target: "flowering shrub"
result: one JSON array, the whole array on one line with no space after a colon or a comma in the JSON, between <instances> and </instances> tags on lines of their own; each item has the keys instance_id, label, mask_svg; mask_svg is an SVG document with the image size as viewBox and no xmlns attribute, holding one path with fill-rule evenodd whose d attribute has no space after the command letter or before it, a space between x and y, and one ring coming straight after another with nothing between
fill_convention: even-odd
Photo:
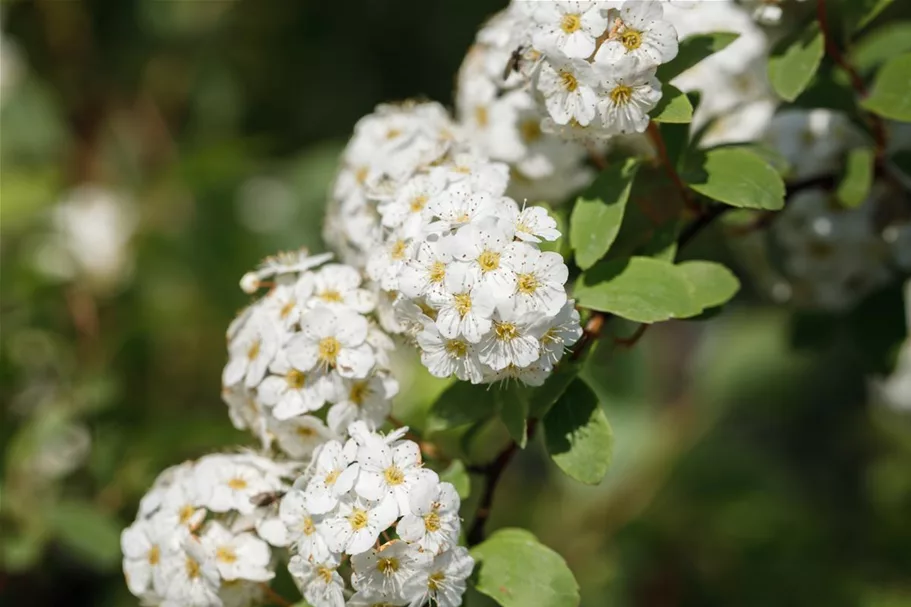
<instances>
[{"instance_id":1,"label":"flowering shrub","mask_svg":"<svg viewBox=\"0 0 911 607\"><path fill-rule=\"evenodd\" d=\"M281 565L312 606L460 605L469 586L503 605L578 605L578 587L565 561L524 530L508 529L484 536L496 482L511 458L541 427L549 456L570 478L598 485L611 462L612 431L596 394L579 372L597 344L620 319L635 323L633 337L613 339L616 346L632 347L650 325L673 319L706 318L738 294L740 280L721 262L677 257L707 227L725 220L738 236L764 231L778 281L769 294L803 306L843 311L906 274L911 264L907 160L899 121L911 121L907 87L911 61L907 54L887 60L870 89L833 40L825 0L818 0L816 14L774 37L752 20L787 23L783 15L804 10L796 3L669 2L630 0L623 2L514 1L482 28L459 73L455 117L438 103L411 101L381 106L358 122L341 157L327 207L324 236L333 253L312 256L304 249L271 257L240 280L245 293L266 292L230 324L222 390L233 424L257 437L257 453L210 455L166 471L144 499L136 522L123 533L124 568L130 590L149 605L248 605L277 600L269 584ZM489 463L470 467L483 478L476 514L461 510L461 497L471 488L463 462L454 462L433 439L436 432L475 425L499 417L511 443ZM412 350L431 375L451 382L430 411L427 426L414 435L390 413L399 388L391 353ZM903 399L902 376L879 384L886 399ZM473 518L464 536L461 517Z\"/></svg>"}]
</instances>

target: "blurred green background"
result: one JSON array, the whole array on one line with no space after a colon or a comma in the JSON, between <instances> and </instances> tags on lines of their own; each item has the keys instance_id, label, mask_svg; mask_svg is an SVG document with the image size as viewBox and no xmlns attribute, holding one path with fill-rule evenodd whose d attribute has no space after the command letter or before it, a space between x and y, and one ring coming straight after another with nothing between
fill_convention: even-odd
<instances>
[{"instance_id":1,"label":"blurred green background","mask_svg":"<svg viewBox=\"0 0 911 607\"><path fill-rule=\"evenodd\" d=\"M120 575L119 530L133 519L138 500L162 468L222 447L252 442L232 427L219 397L225 326L248 299L236 286L240 276L266 254L303 245L317 250L326 192L339 154L357 119L384 101L423 96L450 104L455 73L482 20L504 3L469 0L456 3L379 0L332 3L280 1L26 0L3 2L0 65L0 265L2 324L0 351L2 478L0 489L0 600L5 605L135 605ZM884 607L911 605L911 419L867 402L867 379L888 370L905 332L898 284L843 318L775 309L749 288L725 314L703 323L671 323L655 328L631 351L601 343L586 372L605 402L617 442L613 468L601 487L583 487L560 475L536 443L512 463L497 494L490 526L526 526L565 557L582 585L583 605L808 605ZM402 359L403 392L396 414L420 428L423 412L442 387ZM89 191L109 201L80 220L115 227L80 240L71 233L73 201ZM687 255L732 262L721 233L706 234ZM464 448L476 459L496 452L506 437L494 424Z\"/></svg>"}]
</instances>

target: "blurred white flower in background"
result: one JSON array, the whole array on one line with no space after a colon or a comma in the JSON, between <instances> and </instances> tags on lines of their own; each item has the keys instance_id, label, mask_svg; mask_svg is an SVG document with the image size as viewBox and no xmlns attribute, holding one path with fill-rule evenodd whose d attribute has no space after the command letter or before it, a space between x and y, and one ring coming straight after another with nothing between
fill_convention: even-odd
<instances>
[{"instance_id":1,"label":"blurred white flower in background","mask_svg":"<svg viewBox=\"0 0 911 607\"><path fill-rule=\"evenodd\" d=\"M236 198L236 212L239 223L252 232L263 234L269 234L288 229L288 223L294 219L300 206L294 192L285 182L275 178L259 176L247 180L241 187Z\"/></svg>"},{"instance_id":2,"label":"blurred white flower in background","mask_svg":"<svg viewBox=\"0 0 911 607\"><path fill-rule=\"evenodd\" d=\"M878 378L873 380L871 387L876 401L898 411L911 411L911 337L908 337L900 350L894 372L887 378ZM906 326L911 333L911 280L905 284Z\"/></svg>"}]
</instances>

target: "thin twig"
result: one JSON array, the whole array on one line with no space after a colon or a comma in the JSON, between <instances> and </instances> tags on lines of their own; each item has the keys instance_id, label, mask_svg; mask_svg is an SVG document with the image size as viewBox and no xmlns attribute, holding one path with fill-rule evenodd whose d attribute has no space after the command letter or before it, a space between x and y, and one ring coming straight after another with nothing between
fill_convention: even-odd
<instances>
[{"instance_id":1,"label":"thin twig","mask_svg":"<svg viewBox=\"0 0 911 607\"><path fill-rule=\"evenodd\" d=\"M262 582L260 585L269 601L280 607L290 607L294 604L280 595L270 587L268 583Z\"/></svg>"},{"instance_id":2,"label":"thin twig","mask_svg":"<svg viewBox=\"0 0 911 607\"><path fill-rule=\"evenodd\" d=\"M699 211L698 207L692 200L686 186L677 171L668 154L666 144L658 126L655 122L650 122L648 126L648 134L655 146L659 159L664 167L669 177L674 184L679 194L685 208L691 211Z\"/></svg>"},{"instance_id":3,"label":"thin twig","mask_svg":"<svg viewBox=\"0 0 911 607\"><path fill-rule=\"evenodd\" d=\"M614 344L627 348L633 347L643 336L651 325L647 323L641 323L634 333L628 337L624 338L614 337Z\"/></svg>"}]
</instances>

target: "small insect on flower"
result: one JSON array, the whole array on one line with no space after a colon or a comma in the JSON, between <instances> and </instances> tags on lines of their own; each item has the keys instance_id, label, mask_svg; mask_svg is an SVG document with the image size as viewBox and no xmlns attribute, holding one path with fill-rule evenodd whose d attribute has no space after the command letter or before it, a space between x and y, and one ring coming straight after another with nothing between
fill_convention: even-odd
<instances>
[{"instance_id":1,"label":"small insect on flower","mask_svg":"<svg viewBox=\"0 0 911 607\"><path fill-rule=\"evenodd\" d=\"M502 78L505 82L513 72L519 72L525 49L525 47L520 45L512 51L503 72Z\"/></svg>"}]
</instances>

